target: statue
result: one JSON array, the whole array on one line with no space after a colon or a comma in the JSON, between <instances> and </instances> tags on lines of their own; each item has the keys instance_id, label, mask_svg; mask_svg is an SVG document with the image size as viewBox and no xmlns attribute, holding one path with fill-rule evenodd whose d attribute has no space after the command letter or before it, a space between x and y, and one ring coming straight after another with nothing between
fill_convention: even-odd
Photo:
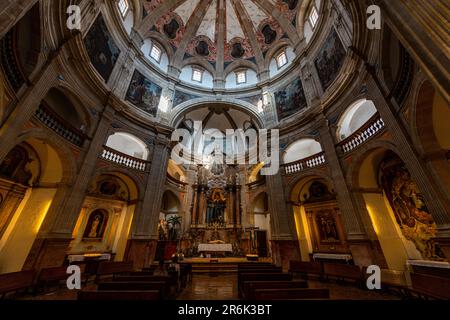
<instances>
[{"instance_id":1,"label":"statue","mask_svg":"<svg viewBox=\"0 0 450 320\"><path fill-rule=\"evenodd\" d=\"M98 214L94 219L91 226L90 231L88 235L89 238L97 238L98 236L98 227L100 223L100 217Z\"/></svg>"},{"instance_id":2,"label":"statue","mask_svg":"<svg viewBox=\"0 0 450 320\"><path fill-rule=\"evenodd\" d=\"M216 222L221 224L225 222L224 219L224 212L226 205L226 200L224 196L222 191L218 189L214 189L208 201L207 208L207 213L206 220L207 224L211 224Z\"/></svg>"}]
</instances>

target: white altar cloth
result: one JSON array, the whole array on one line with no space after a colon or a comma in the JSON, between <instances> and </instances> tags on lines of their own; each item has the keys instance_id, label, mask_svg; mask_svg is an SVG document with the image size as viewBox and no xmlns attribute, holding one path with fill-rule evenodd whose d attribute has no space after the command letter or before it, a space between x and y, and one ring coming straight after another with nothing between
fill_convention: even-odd
<instances>
[{"instance_id":1,"label":"white altar cloth","mask_svg":"<svg viewBox=\"0 0 450 320\"><path fill-rule=\"evenodd\" d=\"M206 244L202 243L204 244L199 244L198 249L199 252L232 252L232 245L230 244Z\"/></svg>"}]
</instances>

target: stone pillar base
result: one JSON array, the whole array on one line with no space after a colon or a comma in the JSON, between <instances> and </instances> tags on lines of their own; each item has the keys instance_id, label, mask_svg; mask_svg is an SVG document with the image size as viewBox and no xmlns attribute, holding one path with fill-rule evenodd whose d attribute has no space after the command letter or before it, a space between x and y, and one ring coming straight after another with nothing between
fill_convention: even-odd
<instances>
[{"instance_id":1,"label":"stone pillar base","mask_svg":"<svg viewBox=\"0 0 450 320\"><path fill-rule=\"evenodd\" d=\"M298 241L294 240L272 240L271 243L272 256L276 265L282 267L284 272L289 270L289 261L294 260L301 260L299 245Z\"/></svg>"},{"instance_id":2,"label":"stone pillar base","mask_svg":"<svg viewBox=\"0 0 450 320\"><path fill-rule=\"evenodd\" d=\"M39 270L43 268L54 267L59 267L64 265L66 261L67 249L72 239L62 238L37 238L34 242L32 247L29 253L22 269L25 270Z\"/></svg>"},{"instance_id":3,"label":"stone pillar base","mask_svg":"<svg viewBox=\"0 0 450 320\"><path fill-rule=\"evenodd\" d=\"M157 244L157 240L153 239L128 239L127 246L125 251L124 260L127 261L132 261L134 266L134 270L140 270L145 267L149 267L153 263L156 251Z\"/></svg>"},{"instance_id":4,"label":"stone pillar base","mask_svg":"<svg viewBox=\"0 0 450 320\"><path fill-rule=\"evenodd\" d=\"M378 240L348 240L347 242L353 258L355 264L359 266L363 266L376 265L383 269L387 269L388 267L387 263L382 251L381 246Z\"/></svg>"}]
</instances>

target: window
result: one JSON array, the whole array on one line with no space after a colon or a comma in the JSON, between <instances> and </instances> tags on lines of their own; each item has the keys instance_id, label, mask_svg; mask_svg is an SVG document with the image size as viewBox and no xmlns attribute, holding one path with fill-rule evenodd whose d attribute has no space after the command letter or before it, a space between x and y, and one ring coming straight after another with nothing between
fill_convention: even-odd
<instances>
[{"instance_id":1,"label":"window","mask_svg":"<svg viewBox=\"0 0 450 320\"><path fill-rule=\"evenodd\" d=\"M197 68L193 68L192 71L192 80L198 82L202 82L203 72L203 71Z\"/></svg>"},{"instance_id":2,"label":"window","mask_svg":"<svg viewBox=\"0 0 450 320\"><path fill-rule=\"evenodd\" d=\"M150 57L157 61L159 63L161 58L162 52L162 51L157 45L153 44L151 49L150 52Z\"/></svg>"},{"instance_id":3,"label":"window","mask_svg":"<svg viewBox=\"0 0 450 320\"><path fill-rule=\"evenodd\" d=\"M276 59L278 68L280 68L286 65L288 62L287 58L286 53L287 52L283 51L277 55Z\"/></svg>"},{"instance_id":4,"label":"window","mask_svg":"<svg viewBox=\"0 0 450 320\"><path fill-rule=\"evenodd\" d=\"M317 10L315 6L312 6L312 7L309 14L309 18L308 18L311 25L312 29L314 29L318 21L319 17Z\"/></svg>"},{"instance_id":5,"label":"window","mask_svg":"<svg viewBox=\"0 0 450 320\"><path fill-rule=\"evenodd\" d=\"M243 84L247 82L246 79L246 71L244 70L245 71L240 71L236 72L236 83L239 84Z\"/></svg>"},{"instance_id":6,"label":"window","mask_svg":"<svg viewBox=\"0 0 450 320\"><path fill-rule=\"evenodd\" d=\"M124 19L127 14L129 9L129 5L128 0L119 0L118 4L119 10L122 16Z\"/></svg>"}]
</instances>

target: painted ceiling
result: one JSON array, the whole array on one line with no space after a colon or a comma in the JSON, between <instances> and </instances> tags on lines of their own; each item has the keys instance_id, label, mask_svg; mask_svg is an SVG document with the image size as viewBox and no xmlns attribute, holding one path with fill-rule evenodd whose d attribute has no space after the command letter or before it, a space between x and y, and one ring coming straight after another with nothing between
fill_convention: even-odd
<instances>
[{"instance_id":1,"label":"painted ceiling","mask_svg":"<svg viewBox=\"0 0 450 320\"><path fill-rule=\"evenodd\" d=\"M147 18L154 12L158 12L158 6L167 6L171 8L162 16L158 18L152 29L164 35L175 51L182 50L184 59L194 56L201 56L213 63L217 61L231 62L237 59L255 60L256 52L261 56L273 45L295 29L295 18L302 0L165 0L145 1L144 7L147 12ZM290 28L286 28L286 20Z\"/></svg>"}]
</instances>

